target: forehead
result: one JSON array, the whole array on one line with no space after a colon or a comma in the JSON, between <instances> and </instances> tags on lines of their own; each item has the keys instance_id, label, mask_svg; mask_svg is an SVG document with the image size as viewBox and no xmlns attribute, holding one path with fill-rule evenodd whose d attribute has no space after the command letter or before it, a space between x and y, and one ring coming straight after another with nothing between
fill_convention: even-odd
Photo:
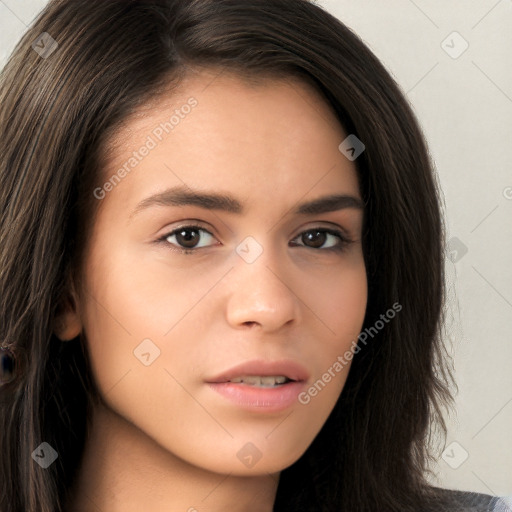
<instances>
[{"instance_id":1,"label":"forehead","mask_svg":"<svg viewBox=\"0 0 512 512\"><path fill-rule=\"evenodd\" d=\"M162 122L168 121L172 113L178 114L191 98L197 101L199 108L194 108L194 116L190 116L191 120L180 124L184 126L195 122L195 128L200 132L205 123L222 123L225 130L218 135L224 136L234 132L240 126L272 130L276 119L281 118L279 126L303 131L305 136L315 132L324 137L326 130L343 135L345 131L324 96L313 84L313 78L301 78L286 76L280 78L272 77L244 76L231 71L208 68L192 68L176 85L172 83L150 99L125 120L108 138L105 145L104 164L111 164L133 150L134 145L143 140ZM284 144L286 133L281 133ZM173 135L179 132L173 129Z\"/></svg>"},{"instance_id":2,"label":"forehead","mask_svg":"<svg viewBox=\"0 0 512 512\"><path fill-rule=\"evenodd\" d=\"M129 174L116 189L116 195L124 194L124 201L133 201L133 194L153 193L164 186L187 185L196 189L203 187L223 189L240 187L242 197L248 197L257 190L275 194L275 190L305 192L321 179L327 188L343 183L347 192L357 193L358 188L355 166L340 153L338 146L347 135L326 100L311 84L294 78L249 81L233 73L204 70L186 76L179 86L155 97L128 119L111 140L106 155L104 179L108 178L123 166L128 169L127 163L137 150L150 142L151 150L130 170Z\"/></svg>"}]
</instances>

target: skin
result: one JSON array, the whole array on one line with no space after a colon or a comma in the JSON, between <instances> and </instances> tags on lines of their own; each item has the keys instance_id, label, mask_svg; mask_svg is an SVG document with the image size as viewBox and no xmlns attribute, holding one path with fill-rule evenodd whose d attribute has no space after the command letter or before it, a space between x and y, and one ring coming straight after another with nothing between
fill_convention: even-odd
<instances>
[{"instance_id":1,"label":"skin","mask_svg":"<svg viewBox=\"0 0 512 512\"><path fill-rule=\"evenodd\" d=\"M192 96L199 104L123 179L99 203L100 208L85 255L83 290L69 289L72 299L57 320L56 334L65 341L84 333L102 403L94 410L92 427L69 509L79 511L202 511L271 512L281 471L299 459L321 429L342 391L351 364L345 367L306 405L296 402L285 411L266 413L243 410L209 388L204 381L242 362L257 359L293 359L303 364L311 375L305 389L320 378L351 345L362 328L367 300L367 279L361 243L363 209L349 208L322 214L298 216L288 213L296 204L335 193L360 196L355 166L337 148L347 135L323 99L311 86L294 80L269 81L253 87L235 75L204 70L188 76L180 87L146 105L116 134L104 176L107 180L147 139L154 129ZM165 188L185 184L192 189L220 192L235 196L247 210L241 215L189 206L153 206L129 217L140 201ZM188 255L177 252L184 240L176 236L159 243L155 241L176 228L199 222L208 232L198 232L197 253ZM317 228L343 229L354 241L339 253L324 248L341 243L335 235L324 235L310 242L303 232ZM133 354L138 344L149 337L161 353L148 367ZM248 235L259 243L263 251L250 265L235 250ZM244 465L236 455L249 442L256 446L262 457L252 468Z\"/></svg>"}]
</instances>

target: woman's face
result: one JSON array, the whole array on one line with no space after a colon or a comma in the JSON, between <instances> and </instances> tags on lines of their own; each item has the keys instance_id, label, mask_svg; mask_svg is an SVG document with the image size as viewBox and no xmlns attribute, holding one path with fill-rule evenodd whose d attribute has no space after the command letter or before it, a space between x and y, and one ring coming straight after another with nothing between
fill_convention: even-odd
<instances>
[{"instance_id":1,"label":"woman's face","mask_svg":"<svg viewBox=\"0 0 512 512\"><path fill-rule=\"evenodd\" d=\"M363 210L348 201L331 201L316 209L302 206L328 196L345 195L360 200L355 165L337 149L346 136L334 115L311 87L297 82L269 82L256 88L227 73L217 77L204 71L188 78L179 88L142 111L119 132L104 173L102 188L95 191L100 207L85 256L84 283L75 322L85 333L95 380L107 407L153 440L169 453L205 470L242 475L277 472L292 464L303 454L322 427L340 395L350 367L350 360L341 370L334 364L352 347L362 327L367 300L367 282L361 242ZM231 377L280 375L300 381L266 389L250 383L209 384L217 377L248 361L257 366L231 371ZM186 194L219 195L223 200L186 200ZM278 366L260 366L274 361ZM317 381L316 392L308 392Z\"/></svg>"}]
</instances>

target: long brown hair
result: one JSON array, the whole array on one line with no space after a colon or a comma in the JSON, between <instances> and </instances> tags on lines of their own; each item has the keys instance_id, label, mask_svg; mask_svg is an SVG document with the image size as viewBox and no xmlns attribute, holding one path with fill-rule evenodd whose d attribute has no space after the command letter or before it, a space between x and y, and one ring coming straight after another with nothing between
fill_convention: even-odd
<instances>
[{"instance_id":1,"label":"long brown hair","mask_svg":"<svg viewBox=\"0 0 512 512\"><path fill-rule=\"evenodd\" d=\"M363 329L369 328L396 302L402 310L355 355L345 387L329 419L303 456L281 474L274 511L388 511L429 510L436 498L436 489L428 485L424 474L435 454L432 432L447 434L441 410L451 404L450 386L453 380L442 336L445 297L444 278L444 232L437 180L421 129L399 86L358 36L322 8L309 0L51 0L18 44L0 77L0 342L17 354L17 379L0 388L0 512L53 512L62 510L79 466L92 404L98 392L92 379L85 339L62 344L52 332L53 321L72 281L77 279L80 261L99 204L92 192L100 181L105 144L122 122L158 92L178 84L190 67L205 66L257 79L293 76L314 83L347 131L362 140L366 148L356 161L362 197L366 204L363 247L369 286L369 297ZM40 468L31 454L44 441L57 451L58 459L47 469ZM32 44L46 33L38 50Z\"/></svg>"}]
</instances>

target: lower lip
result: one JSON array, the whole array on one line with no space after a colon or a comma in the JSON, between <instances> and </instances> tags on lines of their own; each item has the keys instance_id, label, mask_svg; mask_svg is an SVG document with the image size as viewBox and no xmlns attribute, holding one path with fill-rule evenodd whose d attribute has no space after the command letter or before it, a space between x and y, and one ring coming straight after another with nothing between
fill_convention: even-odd
<instances>
[{"instance_id":1,"label":"lower lip","mask_svg":"<svg viewBox=\"0 0 512 512\"><path fill-rule=\"evenodd\" d=\"M284 410L288 408L297 401L297 397L305 385L305 382L290 382L276 387L268 388L258 387L240 383L222 382L224 383L207 383L211 388L238 406L248 410L262 412L276 412Z\"/></svg>"}]
</instances>

